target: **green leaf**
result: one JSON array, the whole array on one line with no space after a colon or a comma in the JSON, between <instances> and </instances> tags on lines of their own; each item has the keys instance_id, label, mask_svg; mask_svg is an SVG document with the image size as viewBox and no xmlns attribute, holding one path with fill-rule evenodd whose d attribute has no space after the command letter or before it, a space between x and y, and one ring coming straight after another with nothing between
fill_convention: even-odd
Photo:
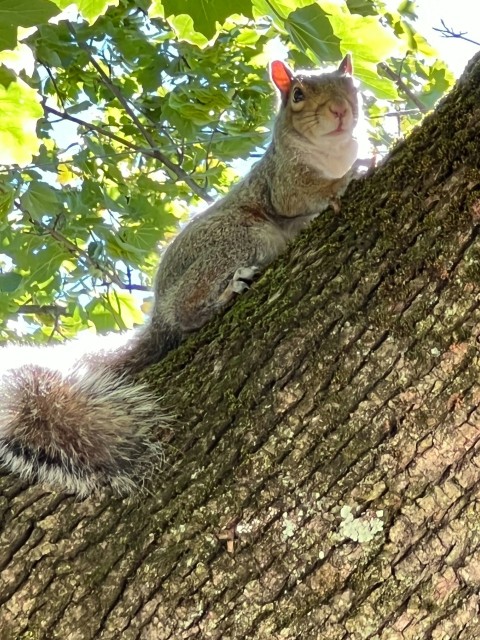
<instances>
[{"instance_id":1,"label":"green leaf","mask_svg":"<svg viewBox=\"0 0 480 640\"><path fill-rule=\"evenodd\" d=\"M118 6L119 0L75 0L73 3L72 0L52 0L61 10L72 4L76 4L81 15L91 24L95 22L97 18L105 13L109 6Z\"/></svg>"},{"instance_id":2,"label":"green leaf","mask_svg":"<svg viewBox=\"0 0 480 640\"><path fill-rule=\"evenodd\" d=\"M236 39L237 43L241 45L249 46L250 45L254 45L260 39L260 34L257 30L245 28L241 31Z\"/></svg>"},{"instance_id":3,"label":"green leaf","mask_svg":"<svg viewBox=\"0 0 480 640\"><path fill-rule=\"evenodd\" d=\"M377 63L394 55L400 55L406 51L406 46L404 42L398 39L390 28L382 25L378 17L354 15L343 12L337 11L328 15L335 34L342 42L342 52L352 52L355 66L355 60L362 60Z\"/></svg>"},{"instance_id":4,"label":"green leaf","mask_svg":"<svg viewBox=\"0 0 480 640\"><path fill-rule=\"evenodd\" d=\"M97 330L102 332L111 331L119 327L122 329L131 329L137 324L142 324L145 318L139 308L140 303L129 293L125 291L116 292L115 291L98 298L93 299L86 307L89 319L93 321Z\"/></svg>"},{"instance_id":5,"label":"green leaf","mask_svg":"<svg viewBox=\"0 0 480 640\"><path fill-rule=\"evenodd\" d=\"M7 88L0 84L0 164L16 164L24 166L31 162L33 155L38 152L40 142L36 134L36 125L38 120L43 114L38 93L21 80L10 83Z\"/></svg>"},{"instance_id":6,"label":"green leaf","mask_svg":"<svg viewBox=\"0 0 480 640\"><path fill-rule=\"evenodd\" d=\"M148 13L150 18L153 19L158 18L165 19L165 11L161 0L152 0Z\"/></svg>"},{"instance_id":7,"label":"green leaf","mask_svg":"<svg viewBox=\"0 0 480 640\"><path fill-rule=\"evenodd\" d=\"M361 81L363 87L371 90L378 99L393 100L398 100L398 92L394 82L389 79L379 76L376 65L363 60L359 60L354 57L353 61L354 67L354 74L357 79Z\"/></svg>"},{"instance_id":8,"label":"green leaf","mask_svg":"<svg viewBox=\"0 0 480 640\"><path fill-rule=\"evenodd\" d=\"M23 208L35 219L40 220L45 216L53 215L59 212L60 208L58 197L56 190L48 184L41 182L31 182L28 189L20 198Z\"/></svg>"},{"instance_id":9,"label":"green leaf","mask_svg":"<svg viewBox=\"0 0 480 640\"><path fill-rule=\"evenodd\" d=\"M414 20L417 18L416 12L415 1L413 0L402 0L402 2L398 5L397 10L400 14L405 15Z\"/></svg>"},{"instance_id":10,"label":"green leaf","mask_svg":"<svg viewBox=\"0 0 480 640\"><path fill-rule=\"evenodd\" d=\"M181 14L177 16L170 16L168 20L171 27L180 41L184 41L202 48L207 47L209 40L205 35L200 32L195 30L194 22L191 16L186 14Z\"/></svg>"},{"instance_id":11,"label":"green leaf","mask_svg":"<svg viewBox=\"0 0 480 640\"><path fill-rule=\"evenodd\" d=\"M17 27L32 27L47 22L50 18L59 13L57 6L48 0L0 0L0 49L12 49L16 46L17 40Z\"/></svg>"},{"instance_id":12,"label":"green leaf","mask_svg":"<svg viewBox=\"0 0 480 640\"><path fill-rule=\"evenodd\" d=\"M326 13L316 3L312 5L299 9L291 13L285 21L285 27L293 42L303 51L318 61L336 61L341 58L340 39L335 35Z\"/></svg>"},{"instance_id":13,"label":"green leaf","mask_svg":"<svg viewBox=\"0 0 480 640\"><path fill-rule=\"evenodd\" d=\"M7 273L0 273L0 292L11 293L15 291L19 286L23 278L19 273L13 272Z\"/></svg>"},{"instance_id":14,"label":"green leaf","mask_svg":"<svg viewBox=\"0 0 480 640\"><path fill-rule=\"evenodd\" d=\"M28 265L30 269L30 274L25 281L25 286L32 290L43 290L47 293L57 289L60 283L59 272L60 267L65 259L69 256L69 252L63 247L58 245L55 241L47 238L43 242L30 257L28 261ZM39 244L37 242L31 245L34 246ZM37 241L42 240L42 238L36 238Z\"/></svg>"},{"instance_id":15,"label":"green leaf","mask_svg":"<svg viewBox=\"0 0 480 640\"><path fill-rule=\"evenodd\" d=\"M438 57L438 51L427 42L426 39L417 32L415 32L413 36L415 43L415 47L419 52L428 57Z\"/></svg>"},{"instance_id":16,"label":"green leaf","mask_svg":"<svg viewBox=\"0 0 480 640\"><path fill-rule=\"evenodd\" d=\"M8 214L12 210L16 191L12 184L8 184L5 180L0 183L0 220L5 219Z\"/></svg>"},{"instance_id":17,"label":"green leaf","mask_svg":"<svg viewBox=\"0 0 480 640\"><path fill-rule=\"evenodd\" d=\"M351 14L358 14L363 16L372 15L377 15L378 10L374 4L371 0L346 0L346 4Z\"/></svg>"},{"instance_id":18,"label":"green leaf","mask_svg":"<svg viewBox=\"0 0 480 640\"><path fill-rule=\"evenodd\" d=\"M422 65L418 62L415 66L418 74L424 73L428 79L428 83L423 88L419 97L420 101L429 108L433 108L436 103L442 96L452 85L455 82L452 74L441 62L437 61L432 65Z\"/></svg>"},{"instance_id":19,"label":"green leaf","mask_svg":"<svg viewBox=\"0 0 480 640\"><path fill-rule=\"evenodd\" d=\"M88 109L92 106L92 103L88 100L84 100L77 104L70 106L66 109L66 112L73 115L73 114L82 113L80 112L85 111Z\"/></svg>"},{"instance_id":20,"label":"green leaf","mask_svg":"<svg viewBox=\"0 0 480 640\"><path fill-rule=\"evenodd\" d=\"M314 4L312 0L252 0L254 15L257 18L265 16L270 16L276 26L283 30L283 21L287 19L290 14L296 10Z\"/></svg>"},{"instance_id":21,"label":"green leaf","mask_svg":"<svg viewBox=\"0 0 480 640\"><path fill-rule=\"evenodd\" d=\"M101 332L108 332L117 329L118 325L112 313L110 308L106 308L105 302L100 298L94 298L91 302L86 305L86 310L88 314L88 318L93 322L97 330Z\"/></svg>"},{"instance_id":22,"label":"green leaf","mask_svg":"<svg viewBox=\"0 0 480 640\"><path fill-rule=\"evenodd\" d=\"M164 231L158 228L158 225L145 223L135 227L129 227L124 229L122 235L122 241L128 246L133 248L138 251L147 252L151 252L153 247L164 237Z\"/></svg>"},{"instance_id":23,"label":"green leaf","mask_svg":"<svg viewBox=\"0 0 480 640\"><path fill-rule=\"evenodd\" d=\"M193 26L196 31L202 34L209 40L213 38L217 32L216 22L223 23L230 16L234 14L241 14L247 17L252 17L252 5L251 0L163 0L163 6L166 17L184 15L190 16L193 22ZM159 1L155 5L155 11L159 10Z\"/></svg>"},{"instance_id":24,"label":"green leaf","mask_svg":"<svg viewBox=\"0 0 480 640\"><path fill-rule=\"evenodd\" d=\"M0 66L0 84L7 88L8 88L11 83L16 81L16 74L10 69L9 69L2 64Z\"/></svg>"}]
</instances>

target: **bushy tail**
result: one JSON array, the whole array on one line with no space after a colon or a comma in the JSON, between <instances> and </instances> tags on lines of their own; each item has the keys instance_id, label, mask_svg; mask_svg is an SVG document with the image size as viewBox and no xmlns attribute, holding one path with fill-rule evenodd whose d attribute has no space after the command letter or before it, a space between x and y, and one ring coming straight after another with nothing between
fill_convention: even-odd
<instances>
[{"instance_id":1,"label":"bushy tail","mask_svg":"<svg viewBox=\"0 0 480 640\"><path fill-rule=\"evenodd\" d=\"M156 396L148 386L131 380L129 368L137 370L141 359L140 346L130 346L99 353L98 348L78 358L78 343L49 348L4 347L0 351L0 462L27 480L39 481L58 489L84 496L106 484L123 495L141 484L162 461L162 446L156 441L161 427L170 421L159 409ZM6 360L18 361L14 365Z\"/></svg>"}]
</instances>

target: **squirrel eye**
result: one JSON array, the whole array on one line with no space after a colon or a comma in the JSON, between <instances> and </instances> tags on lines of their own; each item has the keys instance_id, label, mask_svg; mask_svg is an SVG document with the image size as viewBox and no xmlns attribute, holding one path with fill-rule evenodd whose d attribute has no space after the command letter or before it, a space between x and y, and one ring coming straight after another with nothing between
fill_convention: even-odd
<instances>
[{"instance_id":1,"label":"squirrel eye","mask_svg":"<svg viewBox=\"0 0 480 640\"><path fill-rule=\"evenodd\" d=\"M306 98L303 91L300 87L296 87L293 91L292 99L294 103L297 103L302 101Z\"/></svg>"}]
</instances>

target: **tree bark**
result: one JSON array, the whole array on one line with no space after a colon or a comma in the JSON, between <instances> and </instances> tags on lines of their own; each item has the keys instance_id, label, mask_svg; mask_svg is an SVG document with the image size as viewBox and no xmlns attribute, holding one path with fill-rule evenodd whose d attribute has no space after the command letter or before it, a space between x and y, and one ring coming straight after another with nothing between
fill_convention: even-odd
<instances>
[{"instance_id":1,"label":"tree bark","mask_svg":"<svg viewBox=\"0 0 480 640\"><path fill-rule=\"evenodd\" d=\"M398 145L384 164L349 189L339 214L328 210L224 317L214 322L145 374L163 397L163 405L175 415L171 433L163 435L168 461L145 493L127 500L105 494L83 501L26 485L7 475L0 477L0 639L193 639L364 640L477 639L480 635L480 424L479 413L480 259L480 59L477 55L454 90L406 141Z\"/></svg>"}]
</instances>

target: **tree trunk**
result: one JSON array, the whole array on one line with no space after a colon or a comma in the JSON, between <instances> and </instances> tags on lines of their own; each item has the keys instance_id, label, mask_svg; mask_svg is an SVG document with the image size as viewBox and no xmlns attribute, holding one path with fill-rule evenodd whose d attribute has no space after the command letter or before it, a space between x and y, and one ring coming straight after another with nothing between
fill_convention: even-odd
<instances>
[{"instance_id":1,"label":"tree trunk","mask_svg":"<svg viewBox=\"0 0 480 640\"><path fill-rule=\"evenodd\" d=\"M478 56L451 95L371 176L352 185L338 214L328 210L230 311L146 373L175 417L171 433L164 436L168 463L151 484L151 492L126 500L103 495L83 501L26 485L9 476L0 477L0 639L199 639L364 640L477 639L480 635L480 421L479 417L480 253L480 60Z\"/></svg>"}]
</instances>

